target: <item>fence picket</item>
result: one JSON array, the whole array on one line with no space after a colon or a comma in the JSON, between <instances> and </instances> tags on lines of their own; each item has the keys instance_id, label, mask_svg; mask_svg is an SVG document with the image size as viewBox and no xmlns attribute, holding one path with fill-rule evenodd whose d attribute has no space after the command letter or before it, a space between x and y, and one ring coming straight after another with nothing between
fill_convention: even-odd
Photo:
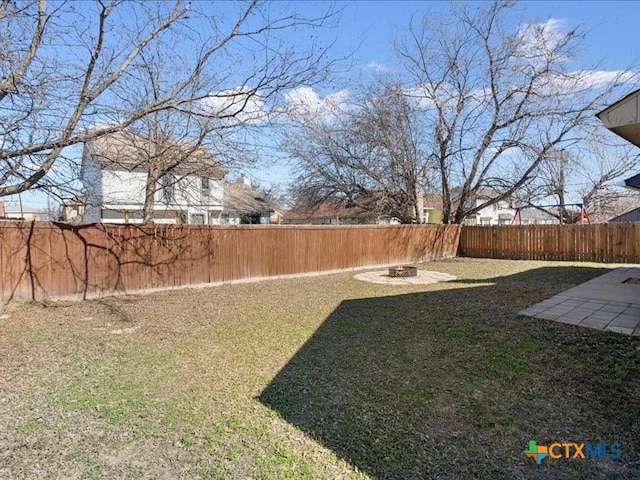
<instances>
[{"instance_id":1,"label":"fence picket","mask_svg":"<svg viewBox=\"0 0 640 480\"><path fill-rule=\"evenodd\" d=\"M342 226L280 226L124 225L90 224L73 225L44 222L20 222L0 221L0 302L15 299L40 299L67 296L83 297L117 291L129 291L220 282L239 279L340 269L379 264L413 262L454 257L457 252L461 229L460 225Z\"/></svg>"},{"instance_id":2,"label":"fence picket","mask_svg":"<svg viewBox=\"0 0 640 480\"><path fill-rule=\"evenodd\" d=\"M583 225L557 225L474 226L463 226L460 238L459 252L461 256L481 258L494 258L536 260L591 261L626 263L640 263L640 223L619 223Z\"/></svg>"}]
</instances>

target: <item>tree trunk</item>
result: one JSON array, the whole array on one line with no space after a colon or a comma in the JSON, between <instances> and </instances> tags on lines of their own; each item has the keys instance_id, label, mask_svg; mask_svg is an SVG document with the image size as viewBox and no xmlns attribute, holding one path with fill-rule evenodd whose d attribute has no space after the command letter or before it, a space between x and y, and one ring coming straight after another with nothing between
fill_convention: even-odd
<instances>
[{"instance_id":1,"label":"tree trunk","mask_svg":"<svg viewBox=\"0 0 640 480\"><path fill-rule=\"evenodd\" d=\"M157 185L159 178L156 172L151 171L147 182L145 186L145 195L143 208L142 215L144 224L148 224L153 222L153 212L155 204L155 194L157 190Z\"/></svg>"}]
</instances>

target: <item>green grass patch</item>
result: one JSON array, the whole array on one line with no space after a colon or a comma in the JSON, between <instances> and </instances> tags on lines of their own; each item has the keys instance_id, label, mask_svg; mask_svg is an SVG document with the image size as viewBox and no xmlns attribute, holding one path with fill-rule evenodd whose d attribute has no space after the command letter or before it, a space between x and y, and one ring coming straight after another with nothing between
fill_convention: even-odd
<instances>
[{"instance_id":1,"label":"green grass patch","mask_svg":"<svg viewBox=\"0 0 640 480\"><path fill-rule=\"evenodd\" d=\"M424 268L458 275L457 281L422 286L373 285L353 280L351 273L107 299L77 303L26 304L13 310L0 338L3 393L0 420L6 428L2 474L10 478L304 478L482 478L511 479L544 478L634 478L640 457L640 339L517 316L517 311L604 272L602 265L454 259L426 264ZM544 445L554 441L620 441L624 452L622 461L550 462L537 467L522 454L531 438Z\"/></svg>"}]
</instances>

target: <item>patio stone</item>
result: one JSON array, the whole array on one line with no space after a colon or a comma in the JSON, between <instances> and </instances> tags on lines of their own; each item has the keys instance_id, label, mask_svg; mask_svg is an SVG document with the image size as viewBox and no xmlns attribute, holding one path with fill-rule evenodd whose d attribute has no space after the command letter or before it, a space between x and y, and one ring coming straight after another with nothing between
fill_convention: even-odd
<instances>
[{"instance_id":1,"label":"patio stone","mask_svg":"<svg viewBox=\"0 0 640 480\"><path fill-rule=\"evenodd\" d=\"M565 316L572 318L576 318L580 320L582 320L590 316L594 313L594 311L589 309L576 308L566 314Z\"/></svg>"},{"instance_id":2,"label":"patio stone","mask_svg":"<svg viewBox=\"0 0 640 480\"><path fill-rule=\"evenodd\" d=\"M534 307L537 307L541 309L549 309L559 305L554 303L541 302L538 304L534 305Z\"/></svg>"},{"instance_id":3,"label":"patio stone","mask_svg":"<svg viewBox=\"0 0 640 480\"><path fill-rule=\"evenodd\" d=\"M579 324L582 320L582 319L571 317L569 317L565 315L566 316L561 316L556 319L555 321L562 323L570 324L575 325Z\"/></svg>"},{"instance_id":4,"label":"patio stone","mask_svg":"<svg viewBox=\"0 0 640 480\"><path fill-rule=\"evenodd\" d=\"M608 302L608 305L624 306L626 308L632 306L632 303L628 303L611 301L612 302Z\"/></svg>"},{"instance_id":5,"label":"patio stone","mask_svg":"<svg viewBox=\"0 0 640 480\"><path fill-rule=\"evenodd\" d=\"M556 320L562 315L558 313L553 314L548 312L550 311L546 311L535 315L535 318L543 319L548 320Z\"/></svg>"},{"instance_id":6,"label":"patio stone","mask_svg":"<svg viewBox=\"0 0 640 480\"><path fill-rule=\"evenodd\" d=\"M575 309L575 307L569 306L565 306L561 304L546 310L546 312L545 313L562 315L566 314Z\"/></svg>"},{"instance_id":7,"label":"patio stone","mask_svg":"<svg viewBox=\"0 0 640 480\"><path fill-rule=\"evenodd\" d=\"M634 316L619 315L612 321L612 325L623 327L634 328L640 325L640 318L632 317Z\"/></svg>"},{"instance_id":8,"label":"patio stone","mask_svg":"<svg viewBox=\"0 0 640 480\"><path fill-rule=\"evenodd\" d=\"M610 325L605 328L606 331L609 331L622 334L631 335L633 334L634 330L630 328L619 327Z\"/></svg>"},{"instance_id":9,"label":"patio stone","mask_svg":"<svg viewBox=\"0 0 640 480\"><path fill-rule=\"evenodd\" d=\"M630 307L626 309L622 312L622 313L626 315L632 315L637 317L640 318L640 308Z\"/></svg>"},{"instance_id":10,"label":"patio stone","mask_svg":"<svg viewBox=\"0 0 640 480\"><path fill-rule=\"evenodd\" d=\"M595 328L602 329L607 326L610 322L610 320L603 319L591 317L588 317L580 322L579 325L584 326Z\"/></svg>"},{"instance_id":11,"label":"patio stone","mask_svg":"<svg viewBox=\"0 0 640 480\"><path fill-rule=\"evenodd\" d=\"M606 305L606 302L589 300L582 305L582 308L587 308L591 309L598 310L602 308Z\"/></svg>"},{"instance_id":12,"label":"patio stone","mask_svg":"<svg viewBox=\"0 0 640 480\"><path fill-rule=\"evenodd\" d=\"M540 302L542 303L552 305L556 305L560 303L567 301L567 297L555 296Z\"/></svg>"},{"instance_id":13,"label":"patio stone","mask_svg":"<svg viewBox=\"0 0 640 480\"><path fill-rule=\"evenodd\" d=\"M580 306L584 304L586 300L578 299L569 299L571 300L567 300L561 304L564 305L577 307Z\"/></svg>"},{"instance_id":14,"label":"patio stone","mask_svg":"<svg viewBox=\"0 0 640 480\"><path fill-rule=\"evenodd\" d=\"M634 267L627 267L617 269L572 288L521 311L520 314L538 318L629 335L640 336L640 304L638 300L640 289L620 286L623 280L630 277L640 277L640 268Z\"/></svg>"},{"instance_id":15,"label":"patio stone","mask_svg":"<svg viewBox=\"0 0 640 480\"><path fill-rule=\"evenodd\" d=\"M627 307L620 305L608 304L606 305L600 309L600 311L605 312L622 313Z\"/></svg>"},{"instance_id":16,"label":"patio stone","mask_svg":"<svg viewBox=\"0 0 640 480\"><path fill-rule=\"evenodd\" d=\"M619 314L612 312L608 312L596 311L595 313L588 317L588 318L592 318L604 320L611 321L620 316L619 315Z\"/></svg>"}]
</instances>

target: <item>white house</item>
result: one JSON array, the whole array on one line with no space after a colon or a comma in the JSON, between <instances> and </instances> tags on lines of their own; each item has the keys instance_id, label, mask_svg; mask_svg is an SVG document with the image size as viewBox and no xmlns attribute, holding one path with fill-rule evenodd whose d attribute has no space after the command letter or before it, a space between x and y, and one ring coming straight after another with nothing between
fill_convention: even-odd
<instances>
[{"instance_id":1,"label":"white house","mask_svg":"<svg viewBox=\"0 0 640 480\"><path fill-rule=\"evenodd\" d=\"M467 225L507 225L511 224L516 214L516 210L513 206L511 200L505 199L484 208L473 214L465 216L463 223ZM498 193L490 189L483 189L472 199L468 200L469 208L475 207L485 203L488 200L498 195Z\"/></svg>"},{"instance_id":2,"label":"white house","mask_svg":"<svg viewBox=\"0 0 640 480\"><path fill-rule=\"evenodd\" d=\"M226 172L214 156L203 147L176 141L159 143L129 132L118 132L84 143L81 176L84 186L84 198L85 202L84 221L116 223L141 223L147 180L150 171L165 172L155 186L153 214L153 222L161 223L219 224L223 205L223 180Z\"/></svg>"}]
</instances>

